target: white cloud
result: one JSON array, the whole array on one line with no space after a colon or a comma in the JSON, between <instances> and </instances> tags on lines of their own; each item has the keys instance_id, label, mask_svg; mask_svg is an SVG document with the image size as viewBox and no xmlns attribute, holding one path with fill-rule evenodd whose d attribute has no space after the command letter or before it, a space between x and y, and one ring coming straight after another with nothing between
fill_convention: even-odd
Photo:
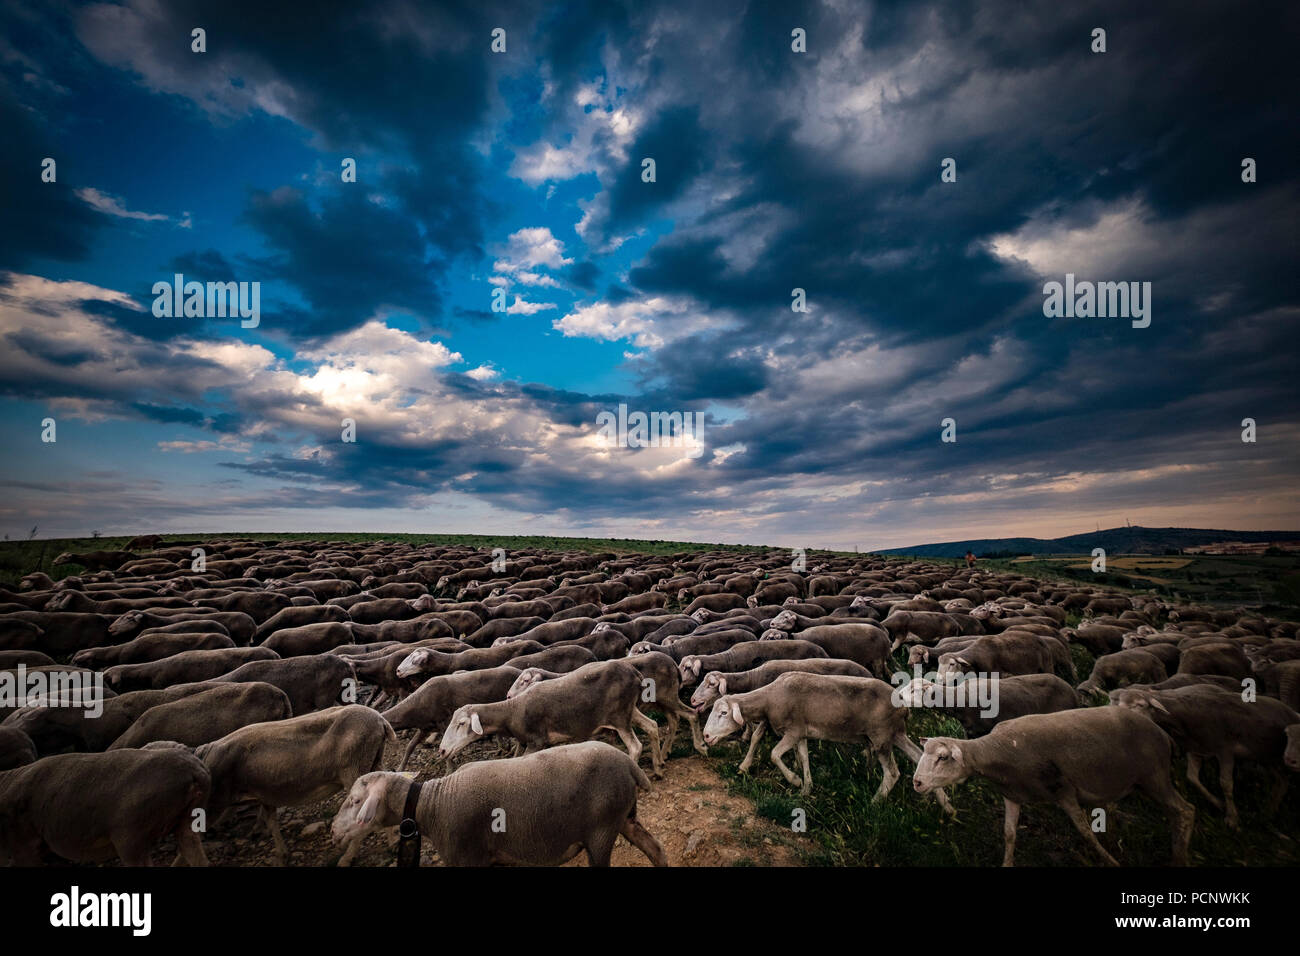
<instances>
[{"instance_id":1,"label":"white cloud","mask_svg":"<svg viewBox=\"0 0 1300 956\"><path fill-rule=\"evenodd\" d=\"M638 348L658 348L671 341L703 330L728 324L729 319L705 315L699 306L689 298L655 296L612 304L604 301L581 307L551 324L566 337L582 337L605 341L629 340Z\"/></svg>"},{"instance_id":2,"label":"white cloud","mask_svg":"<svg viewBox=\"0 0 1300 956\"><path fill-rule=\"evenodd\" d=\"M120 198L102 192L94 188L82 188L75 191L75 195L89 206L101 212L115 217L145 221L166 221L170 218L163 214L151 214L127 209ZM189 228L188 212L185 221L181 223L182 227Z\"/></svg>"}]
</instances>

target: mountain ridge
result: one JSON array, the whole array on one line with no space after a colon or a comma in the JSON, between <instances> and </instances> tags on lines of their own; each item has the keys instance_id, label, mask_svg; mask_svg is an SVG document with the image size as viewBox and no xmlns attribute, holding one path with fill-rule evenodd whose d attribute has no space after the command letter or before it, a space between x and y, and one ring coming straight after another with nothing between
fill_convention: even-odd
<instances>
[{"instance_id":1,"label":"mountain ridge","mask_svg":"<svg viewBox=\"0 0 1300 956\"><path fill-rule=\"evenodd\" d=\"M875 550L874 553L885 555L912 555L920 557L962 557L968 549L979 555L994 552L1040 555L1053 554L1086 554L1099 547L1109 554L1145 554L1154 555L1224 542L1244 542L1253 543L1300 540L1300 531L1239 531L1219 529L1179 528L1149 528L1142 526L1125 526L1047 539L1027 537L975 539Z\"/></svg>"}]
</instances>

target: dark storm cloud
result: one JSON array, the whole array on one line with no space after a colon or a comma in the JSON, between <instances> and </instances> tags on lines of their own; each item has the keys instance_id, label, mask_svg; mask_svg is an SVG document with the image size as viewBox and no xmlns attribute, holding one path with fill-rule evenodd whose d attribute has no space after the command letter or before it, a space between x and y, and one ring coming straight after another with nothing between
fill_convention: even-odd
<instances>
[{"instance_id":1,"label":"dark storm cloud","mask_svg":"<svg viewBox=\"0 0 1300 956\"><path fill-rule=\"evenodd\" d=\"M368 319L380 306L390 306L422 314L437 310L438 292L432 280L423 238L411 218L371 202L354 190L324 197L319 209L312 208L304 194L286 186L272 193L254 192L244 217L262 234L273 255L257 261L263 278L289 282L301 292L311 308L296 315L298 331L313 337L353 327Z\"/></svg>"}]
</instances>

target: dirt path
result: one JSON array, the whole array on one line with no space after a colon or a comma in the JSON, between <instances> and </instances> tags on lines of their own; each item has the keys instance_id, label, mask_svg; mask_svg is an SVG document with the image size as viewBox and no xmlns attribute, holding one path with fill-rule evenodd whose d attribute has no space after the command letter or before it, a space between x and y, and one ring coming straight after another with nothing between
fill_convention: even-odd
<instances>
[{"instance_id":1,"label":"dirt path","mask_svg":"<svg viewBox=\"0 0 1300 956\"><path fill-rule=\"evenodd\" d=\"M725 782L698 755L668 760L664 780L652 781L653 791L640 796L637 819L661 842L673 866L800 865L793 834L775 823L758 817L750 800L727 793ZM279 811L281 831L290 852L290 866L334 866L342 852L330 840L329 824L342 801L342 793L316 804ZM270 837L261 826L248 838L253 811L240 809L208 834L203 845L214 866L276 866ZM396 830L370 835L354 861L354 866L390 866L395 862ZM648 866L650 861L620 836L613 852L614 866ZM448 772L437 764L432 747L418 750L409 767L423 778ZM175 855L174 846L168 839L155 854L155 864L167 866ZM407 742L405 738L385 754L384 767L395 767ZM491 745L475 745L469 759L483 759L502 755ZM422 865L438 865L426 842L423 853ZM584 853L568 865L586 865Z\"/></svg>"}]
</instances>

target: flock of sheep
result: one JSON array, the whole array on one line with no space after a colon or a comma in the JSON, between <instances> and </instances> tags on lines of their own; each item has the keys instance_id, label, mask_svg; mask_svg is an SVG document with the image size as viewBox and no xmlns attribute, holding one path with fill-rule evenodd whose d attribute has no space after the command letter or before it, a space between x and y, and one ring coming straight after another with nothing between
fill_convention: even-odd
<instances>
[{"instance_id":1,"label":"flock of sheep","mask_svg":"<svg viewBox=\"0 0 1300 956\"><path fill-rule=\"evenodd\" d=\"M0 590L0 861L28 866L50 861L148 863L159 842L174 837L178 863L207 864L202 837L230 807L253 804L286 863L276 811L344 793L331 833L348 865L368 835L412 819L446 865L560 864L585 851L591 865L607 865L620 834L656 865L667 865L665 850L637 819L637 796L661 776L683 720L698 752L735 733L747 737L746 772L768 730L778 738L769 758L791 785L812 790L809 739L860 745L884 770L875 799L884 800L901 776L894 748L915 764L912 786L953 813L948 788L978 774L1005 797L1005 865L1012 864L1021 805L1056 803L1102 860L1115 864L1090 827L1090 813L1141 790L1168 813L1175 863L1185 863L1197 809L1174 787L1172 759L1185 752L1192 793L1237 826L1234 764L1252 760L1276 774L1275 807L1300 759L1300 648L1296 624L1238 610L1190 607L1006 573L844 555L795 572L788 553L707 552L661 556L526 549L512 553L379 542L213 540L169 545L152 536L131 542L134 550L61 555L87 571L56 582L41 572L26 576L19 591ZM448 761L477 740L495 737L515 755L466 763L444 776L422 782L404 768L423 743ZM923 706L960 720L967 736L913 740L908 719ZM1070 649L1076 643L1097 656L1092 673L1079 683ZM1220 796L1200 779L1206 757L1218 762ZM407 733L400 764L383 770L384 752ZM594 739L611 730L625 749Z\"/></svg>"}]
</instances>

